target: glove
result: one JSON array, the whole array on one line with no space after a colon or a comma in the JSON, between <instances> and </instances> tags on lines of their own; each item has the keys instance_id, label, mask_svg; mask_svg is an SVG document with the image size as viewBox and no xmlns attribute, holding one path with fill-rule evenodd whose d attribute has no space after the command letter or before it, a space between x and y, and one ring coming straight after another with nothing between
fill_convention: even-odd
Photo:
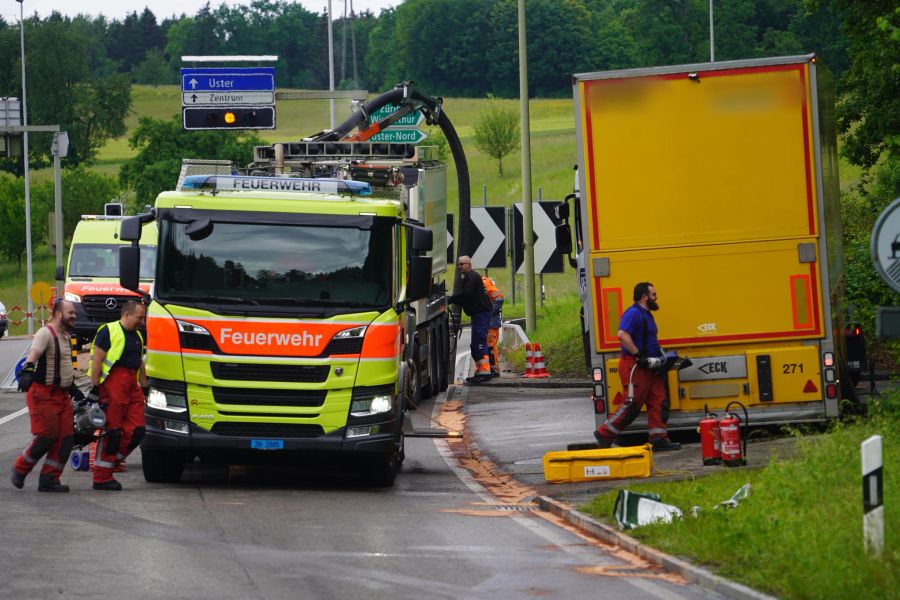
<instances>
[{"instance_id":1,"label":"glove","mask_svg":"<svg viewBox=\"0 0 900 600\"><path fill-rule=\"evenodd\" d=\"M26 362L23 366L18 376L18 389L22 392L27 392L31 386L33 381L35 367L34 363Z\"/></svg>"},{"instance_id":2,"label":"glove","mask_svg":"<svg viewBox=\"0 0 900 600\"><path fill-rule=\"evenodd\" d=\"M73 385L70 391L70 395L74 403L80 403L85 402L86 398L82 391L75 385Z\"/></svg>"},{"instance_id":3,"label":"glove","mask_svg":"<svg viewBox=\"0 0 900 600\"><path fill-rule=\"evenodd\" d=\"M634 356L636 357L638 366L645 368L649 368L649 360L647 355L645 351L640 351Z\"/></svg>"},{"instance_id":4,"label":"glove","mask_svg":"<svg viewBox=\"0 0 900 600\"><path fill-rule=\"evenodd\" d=\"M99 403L100 395L100 386L94 385L87 396L87 401L94 403Z\"/></svg>"}]
</instances>

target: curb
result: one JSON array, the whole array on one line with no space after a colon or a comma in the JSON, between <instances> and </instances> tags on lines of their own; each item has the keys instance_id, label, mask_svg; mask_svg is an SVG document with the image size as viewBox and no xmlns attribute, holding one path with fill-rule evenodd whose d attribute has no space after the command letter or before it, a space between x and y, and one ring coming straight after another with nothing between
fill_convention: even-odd
<instances>
[{"instance_id":1,"label":"curb","mask_svg":"<svg viewBox=\"0 0 900 600\"><path fill-rule=\"evenodd\" d=\"M714 574L709 571L645 545L635 539L616 530L598 521L583 513L547 496L539 496L537 500L540 508L562 518L571 524L593 535L610 544L618 546L651 562L662 567L665 571L679 575L689 582L718 593L734 600L776 600L776 598L757 591L743 585Z\"/></svg>"},{"instance_id":2,"label":"curb","mask_svg":"<svg viewBox=\"0 0 900 600\"><path fill-rule=\"evenodd\" d=\"M567 388L590 389L592 386L590 382L582 380L554 380L551 378L537 380L533 379L509 379L504 382L501 378L479 384L480 387L489 388L493 387L512 388Z\"/></svg>"}]
</instances>

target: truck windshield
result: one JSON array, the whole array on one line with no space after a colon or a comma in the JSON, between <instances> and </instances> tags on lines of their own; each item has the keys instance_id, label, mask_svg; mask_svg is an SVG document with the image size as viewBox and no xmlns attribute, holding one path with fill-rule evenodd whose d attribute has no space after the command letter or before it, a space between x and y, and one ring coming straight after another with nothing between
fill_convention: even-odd
<instances>
[{"instance_id":1,"label":"truck windshield","mask_svg":"<svg viewBox=\"0 0 900 600\"><path fill-rule=\"evenodd\" d=\"M253 307L270 306L326 308L383 308L390 304L392 297L391 258L393 253L392 220L375 219L371 229L333 226L253 224L249 223L213 222L212 232L203 239L193 240L184 232L187 224L163 219L160 225L160 276L156 285L156 297L162 301L237 304Z\"/></svg>"},{"instance_id":2,"label":"truck windshield","mask_svg":"<svg viewBox=\"0 0 900 600\"><path fill-rule=\"evenodd\" d=\"M83 277L112 278L119 279L119 249L123 246L120 244L75 244L72 248L68 273L69 277ZM141 246L140 279L152 280L155 272L156 255L156 248L152 246Z\"/></svg>"}]
</instances>

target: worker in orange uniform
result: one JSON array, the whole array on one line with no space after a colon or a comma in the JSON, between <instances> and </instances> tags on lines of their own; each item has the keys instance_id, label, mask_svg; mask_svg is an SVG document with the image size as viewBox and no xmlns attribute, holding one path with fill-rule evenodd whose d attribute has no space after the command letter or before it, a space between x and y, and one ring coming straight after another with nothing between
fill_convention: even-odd
<instances>
[{"instance_id":1,"label":"worker in orange uniform","mask_svg":"<svg viewBox=\"0 0 900 600\"><path fill-rule=\"evenodd\" d=\"M500 375L498 343L499 345L499 332L502 325L502 309L504 300L504 296L496 286L495 282L488 276L482 274L482 280L484 284L485 290L492 304L492 310L490 322L486 338L486 342L488 346L488 355L490 364L491 378L500 377Z\"/></svg>"},{"instance_id":2,"label":"worker in orange uniform","mask_svg":"<svg viewBox=\"0 0 900 600\"><path fill-rule=\"evenodd\" d=\"M120 320L99 327L91 348L90 376L93 387L87 399L99 402L99 406L106 412L107 434L98 442L94 464L93 489L108 491L122 490L121 484L113 478L113 472L139 444L145 433L144 407L147 387L147 378L143 363L144 341L139 329L145 322L145 308L140 302L129 301L123 306Z\"/></svg>"},{"instance_id":3,"label":"worker in orange uniform","mask_svg":"<svg viewBox=\"0 0 900 600\"><path fill-rule=\"evenodd\" d=\"M26 477L46 454L39 478L38 487L39 492L69 492L69 487L60 483L59 478L69 457L73 442L73 415L72 396L84 398L74 385L74 372L71 359L70 334L75 324L75 308L71 302L62 300L55 303L52 309L50 322L35 334L24 365L18 376L19 391L25 391L31 424L32 440L16 461L11 471L11 482L17 488L22 489Z\"/></svg>"}]
</instances>

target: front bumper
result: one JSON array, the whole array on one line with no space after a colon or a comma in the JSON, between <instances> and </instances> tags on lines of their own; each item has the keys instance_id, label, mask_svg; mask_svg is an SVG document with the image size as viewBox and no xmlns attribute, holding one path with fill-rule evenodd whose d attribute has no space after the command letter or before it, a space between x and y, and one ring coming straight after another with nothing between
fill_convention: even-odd
<instances>
[{"instance_id":1,"label":"front bumper","mask_svg":"<svg viewBox=\"0 0 900 600\"><path fill-rule=\"evenodd\" d=\"M210 461L235 462L251 459L265 459L274 455L299 454L385 455L395 451L398 422L394 414L387 414L379 420L367 420L359 425L378 426L378 432L367 436L349 438L345 437L347 426L315 437L288 437L220 435L187 422L188 433L174 432L166 428L165 422L185 423L182 415L147 407L145 411L146 423L146 433L141 444L142 449L166 451L179 451L191 455L196 455ZM283 450L258 450L250 447L253 439L278 439L283 441Z\"/></svg>"}]
</instances>

